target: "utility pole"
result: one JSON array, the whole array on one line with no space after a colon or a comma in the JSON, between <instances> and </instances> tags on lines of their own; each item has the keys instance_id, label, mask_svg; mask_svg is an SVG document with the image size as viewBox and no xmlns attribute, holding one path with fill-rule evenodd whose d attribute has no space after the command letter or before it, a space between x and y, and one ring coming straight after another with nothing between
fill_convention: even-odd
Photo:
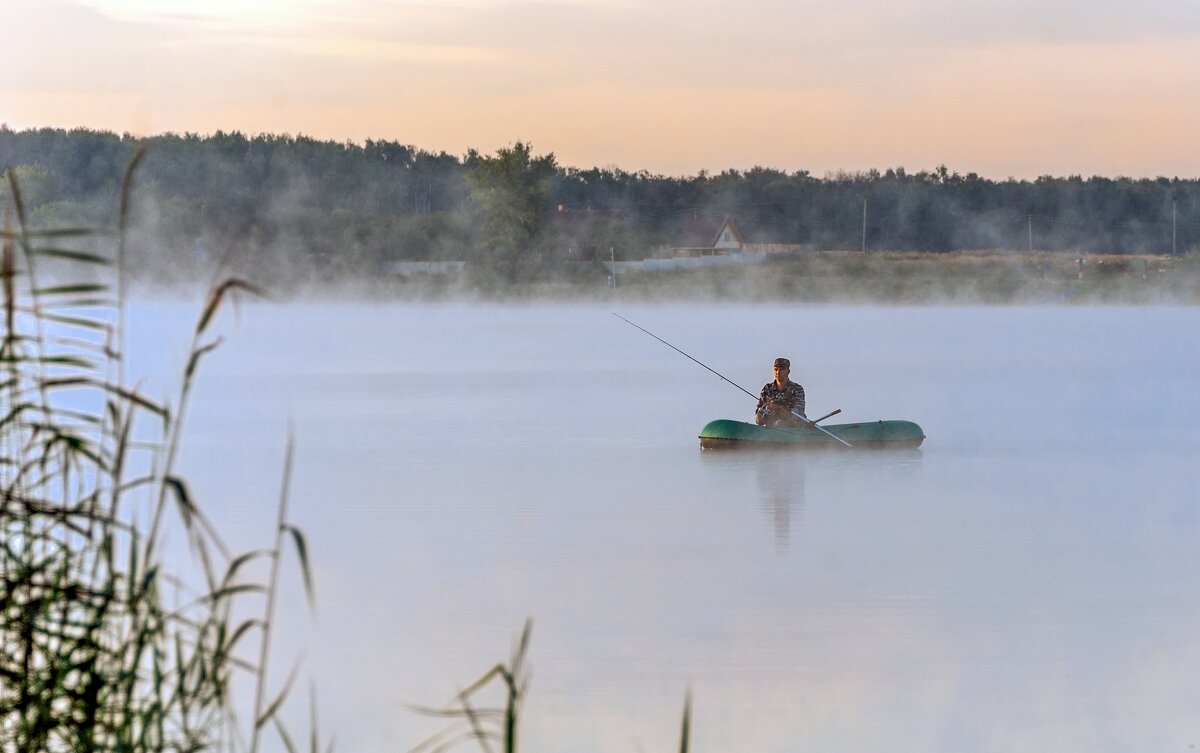
<instances>
[{"instance_id":1,"label":"utility pole","mask_svg":"<svg viewBox=\"0 0 1200 753\"><path fill-rule=\"evenodd\" d=\"M1172 205L1172 256L1176 256L1177 244L1177 200L1173 198Z\"/></svg>"},{"instance_id":2,"label":"utility pole","mask_svg":"<svg viewBox=\"0 0 1200 753\"><path fill-rule=\"evenodd\" d=\"M616 288L617 286L617 274L615 264L615 252L614 247L610 247L610 255L612 274L613 283L613 287Z\"/></svg>"},{"instance_id":3,"label":"utility pole","mask_svg":"<svg viewBox=\"0 0 1200 753\"><path fill-rule=\"evenodd\" d=\"M1028 253L1032 254L1033 249L1032 238L1032 214L1028 212L1027 216L1028 238Z\"/></svg>"},{"instance_id":4,"label":"utility pole","mask_svg":"<svg viewBox=\"0 0 1200 753\"><path fill-rule=\"evenodd\" d=\"M867 200L865 196L863 200L862 235L862 253L865 255L867 247L866 244L867 216Z\"/></svg>"}]
</instances>

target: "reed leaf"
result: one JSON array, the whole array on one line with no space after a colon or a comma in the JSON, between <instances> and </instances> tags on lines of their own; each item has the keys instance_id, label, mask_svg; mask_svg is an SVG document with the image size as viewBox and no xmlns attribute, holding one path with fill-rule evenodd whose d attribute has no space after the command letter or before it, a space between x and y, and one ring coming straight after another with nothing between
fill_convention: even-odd
<instances>
[{"instance_id":1,"label":"reed leaf","mask_svg":"<svg viewBox=\"0 0 1200 753\"><path fill-rule=\"evenodd\" d=\"M40 315L46 321L64 325L97 331L103 331L107 330L109 325L104 322L83 317L60 314L43 310Z\"/></svg>"},{"instance_id":2,"label":"reed leaf","mask_svg":"<svg viewBox=\"0 0 1200 753\"><path fill-rule=\"evenodd\" d=\"M298 661L289 673L283 687L277 696L267 707L258 718L255 727L260 728L273 718L289 695L291 687L295 680L299 667Z\"/></svg>"},{"instance_id":3,"label":"reed leaf","mask_svg":"<svg viewBox=\"0 0 1200 753\"><path fill-rule=\"evenodd\" d=\"M136 391L127 389L114 384L106 383L89 376L72 376L68 377L51 377L42 381L43 386L52 389L64 387L88 387L103 390L166 420L170 420L170 413L169 409L145 397Z\"/></svg>"},{"instance_id":4,"label":"reed leaf","mask_svg":"<svg viewBox=\"0 0 1200 753\"><path fill-rule=\"evenodd\" d=\"M299 753L290 735L280 720L276 716L273 720L276 730L279 735L287 753Z\"/></svg>"},{"instance_id":5,"label":"reed leaf","mask_svg":"<svg viewBox=\"0 0 1200 753\"><path fill-rule=\"evenodd\" d=\"M267 592L267 588L260 584L247 584L243 583L222 586L204 596L203 601L213 603L217 603L240 594L259 594Z\"/></svg>"},{"instance_id":6,"label":"reed leaf","mask_svg":"<svg viewBox=\"0 0 1200 753\"><path fill-rule=\"evenodd\" d=\"M407 707L412 711L430 717L439 718L462 719L466 718L466 713L461 707L461 700L459 708L445 708L441 709L409 704ZM496 708L475 708L474 713L480 717L501 718L505 710ZM455 696L456 700L461 697L461 693Z\"/></svg>"},{"instance_id":7,"label":"reed leaf","mask_svg":"<svg viewBox=\"0 0 1200 753\"><path fill-rule=\"evenodd\" d=\"M25 358L21 358L15 359L19 362L24 361L49 366L69 367L84 370L94 370L98 364L92 361L79 356L63 354L52 354L50 355L41 355Z\"/></svg>"},{"instance_id":8,"label":"reed leaf","mask_svg":"<svg viewBox=\"0 0 1200 753\"><path fill-rule=\"evenodd\" d=\"M217 546L223 557L228 557L228 551L217 531L198 506L193 502L186 482L181 478L174 476L168 476L162 481L173 493L176 498L185 527L188 532L192 531L194 522L198 523L207 541L211 541Z\"/></svg>"},{"instance_id":9,"label":"reed leaf","mask_svg":"<svg viewBox=\"0 0 1200 753\"><path fill-rule=\"evenodd\" d=\"M300 529L292 525L286 525L285 529L291 536L298 558L305 588L305 592L310 608L315 609L315 592L313 586L311 571L308 558L306 541L304 535Z\"/></svg>"},{"instance_id":10,"label":"reed leaf","mask_svg":"<svg viewBox=\"0 0 1200 753\"><path fill-rule=\"evenodd\" d=\"M104 293L108 291L108 286L103 284L95 283L82 283L78 284L61 285L42 288L31 291L35 295L46 297L48 296Z\"/></svg>"},{"instance_id":11,"label":"reed leaf","mask_svg":"<svg viewBox=\"0 0 1200 753\"><path fill-rule=\"evenodd\" d=\"M239 555L229 562L224 579L222 584L228 584L232 582L241 568L243 566L254 559L272 556L271 550L262 549L249 551Z\"/></svg>"},{"instance_id":12,"label":"reed leaf","mask_svg":"<svg viewBox=\"0 0 1200 753\"><path fill-rule=\"evenodd\" d=\"M122 495L136 489L150 486L158 481L157 477L152 475L146 475L123 482L113 490L118 494Z\"/></svg>"},{"instance_id":13,"label":"reed leaf","mask_svg":"<svg viewBox=\"0 0 1200 753\"><path fill-rule=\"evenodd\" d=\"M310 681L310 703L309 716L310 724L309 753L322 753L319 726L319 716L317 700L317 692L315 684ZM335 738L331 737L325 748L325 753L331 753L334 749Z\"/></svg>"},{"instance_id":14,"label":"reed leaf","mask_svg":"<svg viewBox=\"0 0 1200 753\"><path fill-rule=\"evenodd\" d=\"M469 701L469 697L460 692L460 697L464 713L469 722L471 733L486 753L492 753L491 747L488 741L488 733L481 727L480 717L475 711Z\"/></svg>"},{"instance_id":15,"label":"reed leaf","mask_svg":"<svg viewBox=\"0 0 1200 753\"><path fill-rule=\"evenodd\" d=\"M201 358L216 349L222 343L222 338L219 338L207 344L194 348L191 353L188 363L185 370L185 379L191 379L199 365Z\"/></svg>"},{"instance_id":16,"label":"reed leaf","mask_svg":"<svg viewBox=\"0 0 1200 753\"><path fill-rule=\"evenodd\" d=\"M29 254L33 256L52 258L105 266L112 265L112 260L100 254L73 249L53 247L39 247L30 249Z\"/></svg>"},{"instance_id":17,"label":"reed leaf","mask_svg":"<svg viewBox=\"0 0 1200 753\"><path fill-rule=\"evenodd\" d=\"M0 231L0 238L11 239L19 236L31 239L50 238L77 238L99 236L105 235L104 231L88 228L49 228L47 229L28 229L20 233L5 229Z\"/></svg>"},{"instance_id":18,"label":"reed leaf","mask_svg":"<svg viewBox=\"0 0 1200 753\"><path fill-rule=\"evenodd\" d=\"M222 654L232 653L235 649L239 641L253 629L262 626L262 621L255 619L248 619L239 624L226 640L219 643Z\"/></svg>"},{"instance_id":19,"label":"reed leaf","mask_svg":"<svg viewBox=\"0 0 1200 753\"><path fill-rule=\"evenodd\" d=\"M156 581L158 574L158 565L153 565L147 568L141 579L139 594L146 594L150 592Z\"/></svg>"},{"instance_id":20,"label":"reed leaf","mask_svg":"<svg viewBox=\"0 0 1200 753\"><path fill-rule=\"evenodd\" d=\"M680 753L689 753L691 718L692 698L690 689L686 692L683 713L682 727L680 741Z\"/></svg>"},{"instance_id":21,"label":"reed leaf","mask_svg":"<svg viewBox=\"0 0 1200 753\"><path fill-rule=\"evenodd\" d=\"M502 664L497 664L462 691L457 696L459 700L474 694L491 682L495 677L507 677L508 673L506 667Z\"/></svg>"},{"instance_id":22,"label":"reed leaf","mask_svg":"<svg viewBox=\"0 0 1200 753\"><path fill-rule=\"evenodd\" d=\"M164 479L164 483L173 493L176 500L185 529L191 531L193 519L196 514L196 508L192 500L186 484L183 480L177 477L172 476Z\"/></svg>"},{"instance_id":23,"label":"reed leaf","mask_svg":"<svg viewBox=\"0 0 1200 753\"><path fill-rule=\"evenodd\" d=\"M36 404L29 402L23 402L11 406L11 407L4 417L0 419L0 430L12 423L19 420L24 413L36 409Z\"/></svg>"},{"instance_id":24,"label":"reed leaf","mask_svg":"<svg viewBox=\"0 0 1200 753\"><path fill-rule=\"evenodd\" d=\"M64 337L55 337L52 341L55 345L73 349L89 351L98 356L106 358L110 356L106 347L103 343L99 343L89 340L76 337ZM106 326L103 331L108 331Z\"/></svg>"},{"instance_id":25,"label":"reed leaf","mask_svg":"<svg viewBox=\"0 0 1200 753\"><path fill-rule=\"evenodd\" d=\"M105 309L113 307L115 303L112 299L97 297L84 297L82 298L70 298L58 300L52 302L55 307L62 309ZM110 326L106 323L102 322L93 322L93 325L97 324L101 327L91 326L87 328L94 329L108 330Z\"/></svg>"},{"instance_id":26,"label":"reed leaf","mask_svg":"<svg viewBox=\"0 0 1200 753\"><path fill-rule=\"evenodd\" d=\"M230 278L223 281L213 290L198 322L196 330L197 335L202 334L207 328L225 296L239 290L249 293L261 298L266 298L265 292L256 286L244 280L236 278Z\"/></svg>"},{"instance_id":27,"label":"reed leaf","mask_svg":"<svg viewBox=\"0 0 1200 753\"><path fill-rule=\"evenodd\" d=\"M83 424L95 426L100 425L103 419L95 414L63 408L54 408L54 414L60 418L72 421L77 421Z\"/></svg>"}]
</instances>

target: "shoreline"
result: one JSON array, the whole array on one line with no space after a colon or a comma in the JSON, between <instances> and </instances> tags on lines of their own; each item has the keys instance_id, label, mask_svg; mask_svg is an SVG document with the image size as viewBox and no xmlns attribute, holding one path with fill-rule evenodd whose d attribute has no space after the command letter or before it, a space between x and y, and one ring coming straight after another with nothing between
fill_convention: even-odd
<instances>
[{"instance_id":1,"label":"shoreline","mask_svg":"<svg viewBox=\"0 0 1200 753\"><path fill-rule=\"evenodd\" d=\"M630 271L619 274L614 288L603 264L559 270L540 280L507 284L473 278L470 269L452 274L417 274L402 278L349 272L337 280L316 270L272 280L230 271L265 289L271 301L285 302L353 299L381 303L579 303L720 304L964 305L1200 305L1200 253L1186 256L1004 252L834 252L765 260L755 264L658 271ZM202 283L182 280L163 283L134 281L135 295L155 299L195 298L203 294Z\"/></svg>"}]
</instances>

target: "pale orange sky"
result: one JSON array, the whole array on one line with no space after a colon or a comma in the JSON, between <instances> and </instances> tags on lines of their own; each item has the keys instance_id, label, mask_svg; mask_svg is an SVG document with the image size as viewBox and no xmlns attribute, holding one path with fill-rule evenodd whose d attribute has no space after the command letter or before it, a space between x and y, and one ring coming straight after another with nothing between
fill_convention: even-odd
<instances>
[{"instance_id":1,"label":"pale orange sky","mask_svg":"<svg viewBox=\"0 0 1200 753\"><path fill-rule=\"evenodd\" d=\"M761 165L792 171L904 167L912 171L942 165L995 178L1066 174L1200 177L1200 11L1193 0L1162 0L1153 4L1107 0L1014 0L1001 4L979 0L867 0L862 2L667 0L552 0L545 2L490 0L0 0L0 16L7 31L0 53L0 120L13 128L81 126L133 133L240 131L300 134L335 140L389 139L455 154L474 148L487 152L520 139L574 167L610 166L675 175Z\"/></svg>"}]
</instances>

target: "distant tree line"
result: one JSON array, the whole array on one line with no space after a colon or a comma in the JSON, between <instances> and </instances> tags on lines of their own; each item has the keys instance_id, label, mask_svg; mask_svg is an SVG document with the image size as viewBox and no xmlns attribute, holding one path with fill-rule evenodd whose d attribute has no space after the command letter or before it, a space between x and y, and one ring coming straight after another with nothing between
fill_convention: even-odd
<instances>
[{"instance_id":1,"label":"distant tree line","mask_svg":"<svg viewBox=\"0 0 1200 753\"><path fill-rule=\"evenodd\" d=\"M698 219L734 216L747 241L804 244L823 250L1035 250L1118 253L1184 253L1200 247L1200 180L1060 176L996 181L939 167L911 174L902 168L815 176L763 167L675 177L610 168L572 168L559 165L552 154L538 156L522 142L487 156L472 150L460 157L390 141L339 143L302 137L232 133L168 135L145 138L88 130L41 129L18 131L0 125L0 167L15 167L29 219L43 225L112 223L123 173L138 147L149 148L136 178L135 218L142 232L132 251L143 274L183 278L221 257L233 267L283 275L292 269L374 274L388 261L466 259L504 280L545 271L571 245L614 247L618 257L639 258L670 242ZM557 205L620 212L624 221L592 224L581 239L545 220Z\"/></svg>"}]
</instances>

